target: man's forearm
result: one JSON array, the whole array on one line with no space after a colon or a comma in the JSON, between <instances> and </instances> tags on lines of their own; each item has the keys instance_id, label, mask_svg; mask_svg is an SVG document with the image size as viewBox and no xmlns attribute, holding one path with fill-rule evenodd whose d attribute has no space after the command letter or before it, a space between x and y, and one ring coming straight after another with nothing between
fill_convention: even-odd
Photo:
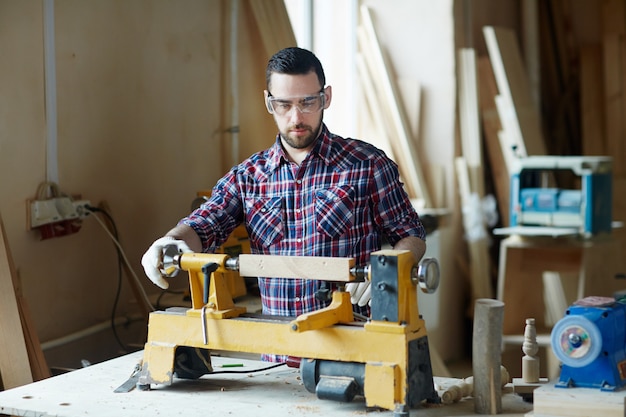
<instances>
[{"instance_id":1,"label":"man's forearm","mask_svg":"<svg viewBox=\"0 0 626 417\"><path fill-rule=\"evenodd\" d=\"M395 250L408 250L412 252L415 262L419 262L422 258L426 250L426 245L425 241L417 237L409 236L398 241L394 247Z\"/></svg>"}]
</instances>

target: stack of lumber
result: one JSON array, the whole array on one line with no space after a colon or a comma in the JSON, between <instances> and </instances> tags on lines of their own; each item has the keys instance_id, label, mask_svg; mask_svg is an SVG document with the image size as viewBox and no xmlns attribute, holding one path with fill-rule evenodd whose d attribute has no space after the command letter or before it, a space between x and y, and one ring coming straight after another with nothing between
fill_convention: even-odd
<instances>
[{"instance_id":1,"label":"stack of lumber","mask_svg":"<svg viewBox=\"0 0 626 417\"><path fill-rule=\"evenodd\" d=\"M292 28L284 1L280 0L266 0L262 1L248 0L246 4L251 10L258 25L260 32L261 40L268 57L283 48L296 45L296 39Z\"/></svg>"},{"instance_id":2,"label":"stack of lumber","mask_svg":"<svg viewBox=\"0 0 626 417\"><path fill-rule=\"evenodd\" d=\"M499 215L502 226L509 226L510 181L508 169L504 159L505 155L501 147L500 139L500 134L502 127L496 106L495 98L498 94L498 91L493 71L489 57L484 56L477 58L477 62L479 97L479 103L486 154L490 164L494 191L496 195Z\"/></svg>"},{"instance_id":3,"label":"stack of lumber","mask_svg":"<svg viewBox=\"0 0 626 417\"><path fill-rule=\"evenodd\" d=\"M411 122L398 91L397 81L393 75L390 64L380 44L370 9L364 4L361 8L361 17L358 29L358 70L374 134L370 136L378 141L372 142L387 153L398 165L401 176L408 194L412 199L421 201L416 205L432 209L433 204L424 178L421 169L416 151L416 138L419 127L419 106L411 115L414 120ZM419 86L414 85L414 93L419 102Z\"/></svg>"},{"instance_id":4,"label":"stack of lumber","mask_svg":"<svg viewBox=\"0 0 626 417\"><path fill-rule=\"evenodd\" d=\"M456 158L455 165L463 216L465 238L468 243L469 261L469 271L472 294L470 306L474 305L476 300L482 298L493 298L494 294L491 276L491 261L489 253L489 238L487 234L481 202L485 195L482 142L478 98L476 55L474 49L461 49L458 54L458 78L459 118L462 156Z\"/></svg>"},{"instance_id":5,"label":"stack of lumber","mask_svg":"<svg viewBox=\"0 0 626 417\"><path fill-rule=\"evenodd\" d=\"M483 30L499 94L495 97L496 108L503 128L499 137L506 165L510 168L510 162L515 156L546 155L546 148L538 112L531 95L530 85L519 47L517 38L513 30L499 27L485 26Z\"/></svg>"},{"instance_id":6,"label":"stack of lumber","mask_svg":"<svg viewBox=\"0 0 626 417\"><path fill-rule=\"evenodd\" d=\"M532 95L532 90L515 33L510 29L500 27L486 26L482 29L490 57L481 57L478 64L479 74L480 105L487 151L492 171L502 226L509 226L509 207L510 195L509 184L513 158L534 155L547 155L547 150L538 110Z\"/></svg>"},{"instance_id":7,"label":"stack of lumber","mask_svg":"<svg viewBox=\"0 0 626 417\"><path fill-rule=\"evenodd\" d=\"M495 189L502 226L509 223L509 183L515 158L531 155L543 155L547 153L538 110L532 95L529 81L515 34L512 30L499 27L485 26L483 30L489 56L477 59L474 49L461 49L458 56L458 74L459 120L462 156L458 157L455 164L464 219L465 235L468 245L472 299L493 298L494 294L491 273L492 267L489 252L489 238L485 230L487 226L480 203L485 196L481 121Z\"/></svg>"},{"instance_id":8,"label":"stack of lumber","mask_svg":"<svg viewBox=\"0 0 626 417\"><path fill-rule=\"evenodd\" d=\"M567 32L568 22L562 22L563 15L569 15L565 5L557 2L541 7L551 7L549 14L544 10L543 15L552 15L552 21L543 24L544 32L549 31L554 40L543 45L549 52L542 56L551 56L554 62L543 62L542 66L551 77L568 84L572 77L572 62L580 62L580 110L571 108L576 101L563 99L574 95L569 91L552 92L563 107L559 113L568 129L556 129L551 132L549 150L543 134L532 83L525 69L534 57L522 57L514 31L509 29L487 26L483 31L489 55L478 59L481 118L487 154L489 158L503 226L508 226L509 185L506 173L514 156L554 154L579 154L591 156L609 156L613 158L614 219L626 220L626 199L617 191L626 187L626 0L608 0L601 3L600 42L573 46L571 30ZM580 145L578 141L576 121L578 110L580 115ZM573 142L568 145L558 144L563 141Z\"/></svg>"},{"instance_id":9,"label":"stack of lumber","mask_svg":"<svg viewBox=\"0 0 626 417\"><path fill-rule=\"evenodd\" d=\"M607 155L613 157L613 219L626 221L626 197L623 191L626 187L626 0L607 0L602 2L602 45L584 47L581 52L581 90L583 137L583 149L586 154ZM626 238L626 229L616 230L622 238Z\"/></svg>"}]
</instances>

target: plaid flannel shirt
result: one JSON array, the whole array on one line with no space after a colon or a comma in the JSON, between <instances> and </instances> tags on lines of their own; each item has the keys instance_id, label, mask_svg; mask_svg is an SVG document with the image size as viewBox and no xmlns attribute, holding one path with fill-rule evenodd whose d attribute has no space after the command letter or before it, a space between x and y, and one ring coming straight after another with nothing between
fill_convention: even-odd
<instances>
[{"instance_id":1,"label":"plaid flannel shirt","mask_svg":"<svg viewBox=\"0 0 626 417\"><path fill-rule=\"evenodd\" d=\"M369 254L381 248L383 236L392 246L403 237L414 236L425 239L425 230L400 181L397 166L382 151L367 143L356 139L346 139L330 133L324 125L314 148L300 165L288 161L279 137L271 148L253 155L232 169L216 184L208 201L181 221L195 230L202 242L204 251L211 252L224 242L237 225L244 221L250 240L251 251L256 254L305 256L354 257L358 266L369 262ZM328 302L318 300L315 295L322 282L312 280L259 277L259 287L264 314L293 317L325 307ZM263 355L265 360L284 361L285 356Z\"/></svg>"}]
</instances>

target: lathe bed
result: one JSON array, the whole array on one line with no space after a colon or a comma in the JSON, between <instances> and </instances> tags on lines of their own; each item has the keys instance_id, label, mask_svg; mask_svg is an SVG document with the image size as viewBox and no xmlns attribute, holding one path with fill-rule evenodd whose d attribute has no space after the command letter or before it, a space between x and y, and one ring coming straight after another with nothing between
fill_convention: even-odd
<instances>
[{"instance_id":1,"label":"lathe bed","mask_svg":"<svg viewBox=\"0 0 626 417\"><path fill-rule=\"evenodd\" d=\"M148 335L138 387L144 389L154 385L172 384L174 375L195 378L211 373L210 352L215 350L254 353L269 353L303 358L301 367L304 386L324 399L350 401L356 396L363 396L367 406L393 410L396 416L408 415L409 409L419 407L425 402L439 402L434 386L425 322L419 313L416 290L420 273L409 251L384 250L372 253L369 267L359 271L351 258L306 258L242 255L235 261L224 255L194 254L172 254L172 261L179 269L188 271L192 298L192 308L150 314ZM355 323L349 293L341 290L334 291L330 305L324 309L302 315L289 321L246 316L244 308L237 306L228 293L226 281L233 269L248 277L251 273L269 277L324 279L344 283L366 278L371 280L372 292L371 319L364 323Z\"/></svg>"}]
</instances>

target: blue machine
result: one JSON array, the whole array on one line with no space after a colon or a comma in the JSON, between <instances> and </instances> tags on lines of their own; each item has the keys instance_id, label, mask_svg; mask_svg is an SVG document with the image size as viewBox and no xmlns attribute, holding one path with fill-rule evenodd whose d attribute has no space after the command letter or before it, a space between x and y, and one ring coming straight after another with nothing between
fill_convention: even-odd
<instances>
[{"instance_id":1,"label":"blue machine","mask_svg":"<svg viewBox=\"0 0 626 417\"><path fill-rule=\"evenodd\" d=\"M555 386L562 388L576 387L597 388L603 391L614 391L626 386L626 301L602 297L588 297L578 301L568 308L565 317L556 323L551 334L551 344L553 352L562 363L560 377Z\"/></svg>"},{"instance_id":2,"label":"blue machine","mask_svg":"<svg viewBox=\"0 0 626 417\"><path fill-rule=\"evenodd\" d=\"M532 156L514 160L514 171L511 177L510 226L543 226L571 228L584 235L592 235L604 232L611 233L612 223L612 158L597 156L592 157L574 156ZM545 173L555 173L560 170L568 170L579 177L579 189L566 189L542 187L541 183L546 181Z\"/></svg>"}]
</instances>

